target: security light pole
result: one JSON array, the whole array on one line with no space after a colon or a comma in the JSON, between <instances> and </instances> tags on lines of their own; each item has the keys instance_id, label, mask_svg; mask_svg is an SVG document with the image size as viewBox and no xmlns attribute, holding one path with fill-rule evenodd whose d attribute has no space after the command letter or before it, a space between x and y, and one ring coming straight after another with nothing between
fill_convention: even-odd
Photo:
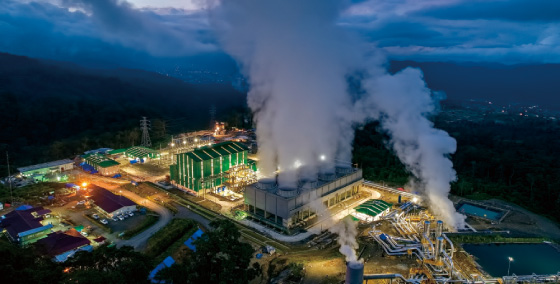
<instances>
[{"instance_id":1,"label":"security light pole","mask_svg":"<svg viewBox=\"0 0 560 284\"><path fill-rule=\"evenodd\" d=\"M510 273L510 269L511 263L514 259L512 257L508 257L508 270L507 274L509 277Z\"/></svg>"}]
</instances>

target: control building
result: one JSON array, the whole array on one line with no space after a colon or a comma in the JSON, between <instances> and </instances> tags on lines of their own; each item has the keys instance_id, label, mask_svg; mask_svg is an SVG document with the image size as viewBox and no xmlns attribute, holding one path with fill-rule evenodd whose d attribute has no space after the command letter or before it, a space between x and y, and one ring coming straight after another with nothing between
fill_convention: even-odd
<instances>
[{"instance_id":1,"label":"control building","mask_svg":"<svg viewBox=\"0 0 560 284\"><path fill-rule=\"evenodd\" d=\"M280 229L285 230L302 225L309 220L316 216L316 208L319 207L315 202L321 202L325 208L331 208L340 203L358 194L361 185L363 181L361 169L347 167L337 167L334 173L319 174L318 179L312 180L301 180L297 188L288 188L278 187L275 179L263 179L247 187L244 194L246 210L250 216L266 223Z\"/></svg>"},{"instance_id":2,"label":"control building","mask_svg":"<svg viewBox=\"0 0 560 284\"><path fill-rule=\"evenodd\" d=\"M202 190L211 189L224 183L227 179L227 172L236 166L248 164L248 148L241 143L229 141L197 149L189 152L176 154L176 164L170 166L170 172L171 182L183 190L197 193Z\"/></svg>"}]
</instances>

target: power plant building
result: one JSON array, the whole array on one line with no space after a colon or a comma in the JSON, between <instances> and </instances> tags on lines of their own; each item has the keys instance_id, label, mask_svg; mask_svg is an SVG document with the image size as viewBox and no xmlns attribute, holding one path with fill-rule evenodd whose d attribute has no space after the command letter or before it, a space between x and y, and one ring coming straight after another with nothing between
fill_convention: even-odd
<instances>
[{"instance_id":1,"label":"power plant building","mask_svg":"<svg viewBox=\"0 0 560 284\"><path fill-rule=\"evenodd\" d=\"M241 143L229 141L197 149L189 152L176 154L176 164L170 166L170 176L173 184L184 190L193 191L197 193L201 190L211 189L224 183L227 179L226 173L233 167L239 165L247 165L248 161L247 157L248 153L248 148Z\"/></svg>"},{"instance_id":2,"label":"power plant building","mask_svg":"<svg viewBox=\"0 0 560 284\"><path fill-rule=\"evenodd\" d=\"M299 226L316 216L316 212L317 204L311 204L319 200L323 204L324 208L331 208L340 203L358 194L361 185L363 181L361 169L351 168L337 168L335 173L320 174L316 180L301 180L297 188L285 188L279 187L273 179L262 180L247 187L244 194L246 210L250 216L282 230L288 230L291 228Z\"/></svg>"},{"instance_id":3,"label":"power plant building","mask_svg":"<svg viewBox=\"0 0 560 284\"><path fill-rule=\"evenodd\" d=\"M98 153L93 154L84 155L85 163L91 166L102 175L113 175L118 173L120 164L118 162Z\"/></svg>"}]
</instances>

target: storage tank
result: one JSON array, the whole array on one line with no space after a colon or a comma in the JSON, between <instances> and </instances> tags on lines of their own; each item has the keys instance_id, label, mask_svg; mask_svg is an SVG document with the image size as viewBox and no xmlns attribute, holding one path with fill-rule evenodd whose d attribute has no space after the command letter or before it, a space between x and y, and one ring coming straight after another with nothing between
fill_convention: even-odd
<instances>
[{"instance_id":1,"label":"storage tank","mask_svg":"<svg viewBox=\"0 0 560 284\"><path fill-rule=\"evenodd\" d=\"M352 261L347 263L347 268L346 273L345 284L361 284L363 283L364 273L364 265L362 262Z\"/></svg>"}]
</instances>

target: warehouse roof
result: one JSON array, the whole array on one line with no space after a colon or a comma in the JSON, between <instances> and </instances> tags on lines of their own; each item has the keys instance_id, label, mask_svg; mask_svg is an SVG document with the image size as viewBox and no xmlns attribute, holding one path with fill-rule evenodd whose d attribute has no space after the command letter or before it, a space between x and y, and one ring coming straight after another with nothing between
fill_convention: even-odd
<instances>
[{"instance_id":1,"label":"warehouse roof","mask_svg":"<svg viewBox=\"0 0 560 284\"><path fill-rule=\"evenodd\" d=\"M120 195L116 195L104 188L93 185L89 185L92 195L91 199L94 201L95 205L99 207L109 214L123 207L132 206L137 204L125 197Z\"/></svg>"},{"instance_id":2,"label":"warehouse roof","mask_svg":"<svg viewBox=\"0 0 560 284\"><path fill-rule=\"evenodd\" d=\"M200 148L184 154L196 161L203 161L212 159L248 150L246 146L242 144L237 142L228 141L226 142L220 143L205 147Z\"/></svg>"},{"instance_id":3,"label":"warehouse roof","mask_svg":"<svg viewBox=\"0 0 560 284\"><path fill-rule=\"evenodd\" d=\"M18 235L20 237L28 235L48 229L52 228L51 224L44 226L39 222L42 220L41 215L36 213L43 210L43 207L37 207L24 210L19 210L13 211L4 215L0 220L0 227L5 229L11 235L13 239L17 239Z\"/></svg>"},{"instance_id":4,"label":"warehouse roof","mask_svg":"<svg viewBox=\"0 0 560 284\"><path fill-rule=\"evenodd\" d=\"M39 169L46 168L54 167L68 164L73 163L73 161L69 159L62 159L64 160L60 160L44 163L35 165L24 167L18 168L19 171L23 173L24 172L35 170Z\"/></svg>"},{"instance_id":5,"label":"warehouse roof","mask_svg":"<svg viewBox=\"0 0 560 284\"><path fill-rule=\"evenodd\" d=\"M393 205L385 201L377 199L371 199L359 205L354 208L357 212L369 215L373 217L377 216L378 215L384 211L392 206Z\"/></svg>"},{"instance_id":6,"label":"warehouse roof","mask_svg":"<svg viewBox=\"0 0 560 284\"><path fill-rule=\"evenodd\" d=\"M37 242L40 245L42 245L48 255L55 256L78 248L87 245L91 242L74 229L73 228L65 232L60 231L53 233L49 234L46 238L42 239Z\"/></svg>"},{"instance_id":7,"label":"warehouse roof","mask_svg":"<svg viewBox=\"0 0 560 284\"><path fill-rule=\"evenodd\" d=\"M146 147L140 146L134 146L129 148L125 151L127 153L125 154L138 158L143 158L159 154L156 151Z\"/></svg>"},{"instance_id":8,"label":"warehouse roof","mask_svg":"<svg viewBox=\"0 0 560 284\"><path fill-rule=\"evenodd\" d=\"M94 154L89 154L84 156L84 157L88 162L101 167L105 168L118 165L120 164L118 162L100 154L96 153Z\"/></svg>"}]
</instances>

